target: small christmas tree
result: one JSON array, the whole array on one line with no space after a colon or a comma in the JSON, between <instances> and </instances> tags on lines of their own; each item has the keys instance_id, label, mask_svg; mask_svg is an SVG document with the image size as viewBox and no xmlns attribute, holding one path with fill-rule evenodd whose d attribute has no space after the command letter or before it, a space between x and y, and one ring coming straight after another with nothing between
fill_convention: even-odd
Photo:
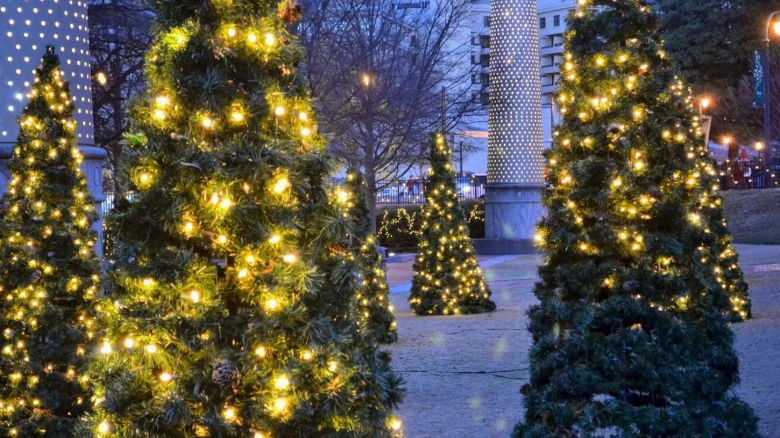
<instances>
[{"instance_id":1,"label":"small christmas tree","mask_svg":"<svg viewBox=\"0 0 780 438\"><path fill-rule=\"evenodd\" d=\"M76 143L72 100L53 47L48 47L40 65L35 71L29 101L19 119L20 133L9 166L11 177L4 203L7 209L2 227L0 247L0 289L4 297L0 302L0 324L2 328L2 354L0 360L0 436L70 437L79 416L92 408L82 373L95 329L90 305L97 295L99 282L99 265L94 250L96 236L90 227L96 216L84 177L78 168L82 158Z\"/></svg>"},{"instance_id":2,"label":"small christmas tree","mask_svg":"<svg viewBox=\"0 0 780 438\"><path fill-rule=\"evenodd\" d=\"M257 0L203 1L158 0L154 3L159 35L146 57L148 92L131 111L137 133L131 136L133 200L118 206L114 296L101 304L106 333L90 368L95 388L95 412L83 421L79 436L294 437L390 437L401 427L390 411L400 400L399 379L390 371L388 354L376 350L376 343L358 334L358 316L352 313L355 295L352 266L344 258L344 231L341 207L325 187L332 167L312 113L311 104L294 71L300 55L294 37L286 30L299 15L293 1Z\"/></svg>"},{"instance_id":3,"label":"small christmas tree","mask_svg":"<svg viewBox=\"0 0 780 438\"><path fill-rule=\"evenodd\" d=\"M477 261L469 233L465 213L459 202L451 160L451 150L440 133L434 136L431 148L430 176L426 186L426 203L423 207L422 214L423 219L417 257L414 264L414 276L409 300L414 311L419 315L440 315L481 313L495 310L495 303L490 300L490 292Z\"/></svg>"},{"instance_id":4,"label":"small christmas tree","mask_svg":"<svg viewBox=\"0 0 780 438\"><path fill-rule=\"evenodd\" d=\"M374 234L371 230L371 221L366 203L366 198L368 191L362 175L359 170L353 169L347 173L345 196L349 197L348 202L350 208L349 215L352 227L351 253L357 276L356 306L360 315L361 330L380 343L392 343L397 341L396 323L388 297L389 291L382 262L382 257Z\"/></svg>"},{"instance_id":5,"label":"small christmas tree","mask_svg":"<svg viewBox=\"0 0 780 438\"><path fill-rule=\"evenodd\" d=\"M699 142L690 147L689 157L692 153L697 160L700 178L699 192L695 206L704 233L701 239L703 244L697 248L702 263L710 267L710 287L719 290L714 304L721 309L730 321L735 322L743 321L751 317L751 304L748 292L748 287L741 269L737 252L732 243L732 236L728 230L723 208L718 174L713 164L708 147L704 142ZM685 96L689 105L694 100L690 90L683 94L684 84L678 80L677 87L672 90L678 98Z\"/></svg>"},{"instance_id":6,"label":"small christmas tree","mask_svg":"<svg viewBox=\"0 0 780 438\"><path fill-rule=\"evenodd\" d=\"M569 18L570 30L566 37L561 90L557 98L563 118L548 158L548 187L544 196L549 215L539 226L539 240L548 254L535 293L541 302L529 311L531 331L534 343L530 353L532 382L524 387L526 411L525 422L516 426L515 437L582 436L756 436L756 419L750 407L730 392L738 380L738 364L727 319L730 296L711 257L724 253L711 245L712 241L728 246L728 235L713 226L722 213L701 157L701 126L685 90L674 77L659 38L652 9L640 0L583 0Z\"/></svg>"}]
</instances>

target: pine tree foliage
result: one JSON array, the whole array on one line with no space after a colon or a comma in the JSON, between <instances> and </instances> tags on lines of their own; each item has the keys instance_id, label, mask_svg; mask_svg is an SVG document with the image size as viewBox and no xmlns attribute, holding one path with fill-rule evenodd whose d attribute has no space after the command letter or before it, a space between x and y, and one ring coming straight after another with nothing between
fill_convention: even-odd
<instances>
[{"instance_id":1,"label":"pine tree foliage","mask_svg":"<svg viewBox=\"0 0 780 438\"><path fill-rule=\"evenodd\" d=\"M106 333L90 369L95 383L95 413L83 421L79 436L212 437L386 437L399 435L400 423L389 412L400 400L400 381L389 368L389 355L358 334L358 319L350 313L354 297L351 266L343 254L347 231L336 195L326 187L331 169L306 93L297 80L299 48L286 27L299 18L293 3L263 0L199 1L156 0L157 37L146 58L148 92L131 111L136 133L130 137L134 199L119 206L114 222L118 234L114 295L102 304Z\"/></svg>"},{"instance_id":2,"label":"pine tree foliage","mask_svg":"<svg viewBox=\"0 0 780 438\"><path fill-rule=\"evenodd\" d=\"M454 173L451 163L451 149L446 143L443 135L437 133L432 140L429 180L426 184L426 202L422 211L421 235L418 246L418 252L414 265L413 283L409 300L413 310L419 315L443 315L481 313L495 310L495 303L490 300L490 292L478 263L469 234L466 217L457 194Z\"/></svg>"},{"instance_id":3,"label":"pine tree foliage","mask_svg":"<svg viewBox=\"0 0 780 438\"><path fill-rule=\"evenodd\" d=\"M388 298L389 290L377 240L371 229L371 222L369 210L366 202L368 191L363 177L360 171L355 168L347 172L345 192L343 196L349 207L349 217L351 221L351 244L350 253L355 266L357 286L355 296L356 308L360 315L361 331L368 336L380 343L393 343L397 341L398 337L393 307Z\"/></svg>"},{"instance_id":4,"label":"pine tree foliage","mask_svg":"<svg viewBox=\"0 0 780 438\"><path fill-rule=\"evenodd\" d=\"M74 105L53 47L49 47L35 72L28 103L19 118L20 132L9 166L11 177L4 203L7 209L2 226L2 240L0 244L0 289L4 298L0 302L0 325L2 329L2 353L0 357L0 436L36 436L59 437L70 436L79 416L92 407L82 371L95 334L95 322L91 308L99 289L99 265L94 250L97 238L90 225L96 216L85 179L79 168L82 158L75 137L76 123L72 117Z\"/></svg>"},{"instance_id":5,"label":"pine tree foliage","mask_svg":"<svg viewBox=\"0 0 780 438\"><path fill-rule=\"evenodd\" d=\"M656 17L646 3L638 0L583 0L570 16L558 103L564 116L548 158L548 187L544 193L548 215L540 224L538 238L547 254L535 292L540 302L529 311L533 345L530 352L531 382L524 387L526 420L515 428L515 437L584 436L756 436L756 419L750 407L735 396L731 390L738 381L738 365L726 312L731 306L727 277L715 269L731 257L728 235L711 228L722 223L720 208L704 163L700 122L693 112L688 91L675 78L656 31Z\"/></svg>"}]
</instances>

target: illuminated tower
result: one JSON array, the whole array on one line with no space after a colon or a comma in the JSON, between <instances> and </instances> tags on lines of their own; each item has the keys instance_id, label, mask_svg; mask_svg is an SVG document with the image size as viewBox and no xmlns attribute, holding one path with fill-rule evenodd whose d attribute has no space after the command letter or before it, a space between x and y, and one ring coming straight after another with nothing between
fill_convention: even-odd
<instances>
[{"instance_id":1,"label":"illuminated tower","mask_svg":"<svg viewBox=\"0 0 780 438\"><path fill-rule=\"evenodd\" d=\"M27 103L26 95L30 90L33 73L48 45L54 45L61 61L61 69L65 74L64 79L70 83L70 91L75 105L74 118L78 124L77 139L84 158L82 170L87 178L91 194L97 204L105 199L102 189L102 163L106 157L106 151L94 147L91 80L87 11L88 5L86 0L0 0L0 193L5 192L8 179L6 164L18 135L17 117ZM99 221L94 227L102 237L101 225Z\"/></svg>"},{"instance_id":2,"label":"illuminated tower","mask_svg":"<svg viewBox=\"0 0 780 438\"><path fill-rule=\"evenodd\" d=\"M493 0L491 18L490 102L488 128L488 169L486 199L486 244L479 245L489 253L512 253L533 251L532 241L536 224L544 212L541 202L541 189L545 182L544 173L543 140L541 110L541 90L537 6L535 0Z\"/></svg>"}]
</instances>

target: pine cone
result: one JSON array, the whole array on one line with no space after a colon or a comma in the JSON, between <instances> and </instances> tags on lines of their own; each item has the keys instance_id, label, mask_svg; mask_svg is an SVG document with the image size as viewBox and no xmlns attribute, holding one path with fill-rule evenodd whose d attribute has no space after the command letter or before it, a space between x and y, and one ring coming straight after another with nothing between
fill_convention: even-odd
<instances>
[{"instance_id":1,"label":"pine cone","mask_svg":"<svg viewBox=\"0 0 780 438\"><path fill-rule=\"evenodd\" d=\"M212 372L212 379L217 386L224 390L231 389L236 390L240 382L241 378L240 372L236 366L232 361L226 359L218 362Z\"/></svg>"},{"instance_id":2,"label":"pine cone","mask_svg":"<svg viewBox=\"0 0 780 438\"><path fill-rule=\"evenodd\" d=\"M281 19L285 22L289 24L295 24L299 22L302 18L303 14L302 8L299 3L295 0L286 0L279 6L279 15Z\"/></svg>"}]
</instances>

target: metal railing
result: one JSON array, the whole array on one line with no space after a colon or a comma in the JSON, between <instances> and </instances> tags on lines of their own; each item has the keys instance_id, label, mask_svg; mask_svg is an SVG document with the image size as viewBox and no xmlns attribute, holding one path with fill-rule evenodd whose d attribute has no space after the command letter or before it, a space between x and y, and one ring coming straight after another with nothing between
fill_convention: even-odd
<instances>
[{"instance_id":1,"label":"metal railing","mask_svg":"<svg viewBox=\"0 0 780 438\"><path fill-rule=\"evenodd\" d=\"M421 205L425 203L425 179L406 179L387 187L379 191L376 195L376 204L379 206L390 206ZM456 177L456 188L458 195L461 200L482 198L485 194L486 175L473 175L471 176L460 176Z\"/></svg>"},{"instance_id":2,"label":"metal railing","mask_svg":"<svg viewBox=\"0 0 780 438\"><path fill-rule=\"evenodd\" d=\"M749 160L741 161L726 161L718 165L718 171L720 178L720 186L722 190L759 189L780 187L780 162L771 161L768 163L763 160Z\"/></svg>"}]
</instances>

